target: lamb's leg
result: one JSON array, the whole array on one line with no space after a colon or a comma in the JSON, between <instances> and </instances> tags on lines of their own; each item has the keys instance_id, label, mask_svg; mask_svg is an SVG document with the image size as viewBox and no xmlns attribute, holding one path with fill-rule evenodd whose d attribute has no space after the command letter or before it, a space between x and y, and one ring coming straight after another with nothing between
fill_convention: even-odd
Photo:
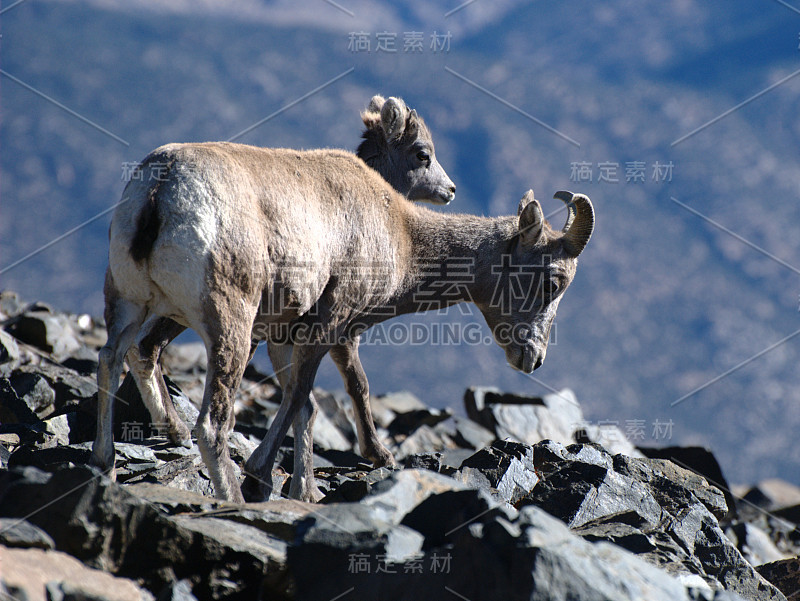
<instances>
[{"instance_id":1,"label":"lamb's leg","mask_svg":"<svg viewBox=\"0 0 800 601\"><path fill-rule=\"evenodd\" d=\"M190 430L178 415L170 397L158 360L163 349L186 328L169 318L151 317L145 323L135 343L128 352L127 359L132 373L143 400L150 413L152 424L166 424L168 436L173 443L189 448L192 446Z\"/></svg>"},{"instance_id":2,"label":"lamb's leg","mask_svg":"<svg viewBox=\"0 0 800 601\"><path fill-rule=\"evenodd\" d=\"M313 425L318 409L318 404L313 393L309 393L308 401L298 413L293 421L294 437L294 468L290 493L291 498L298 498L302 496L304 490L309 489L315 501L319 500L322 496L314 486L305 483L313 479ZM284 392L287 390L292 362L293 345L271 342L267 347L274 371ZM263 451L265 457L276 453L283 439L276 439L270 441L276 448L266 447Z\"/></svg>"},{"instance_id":3,"label":"lamb's leg","mask_svg":"<svg viewBox=\"0 0 800 601\"><path fill-rule=\"evenodd\" d=\"M247 478L243 489L248 500L268 500L272 490L272 470L280 444L286 435L290 424L295 423L295 463L290 496L313 503L322 496L314 481L311 449L313 438L313 419L316 413L315 402L311 396L311 389L320 361L327 351L327 347L320 345L295 346L270 343L269 348L273 366L281 380L283 391L283 400L264 440L255 450L246 463ZM290 363L286 362L288 356Z\"/></svg>"},{"instance_id":4,"label":"lamb's leg","mask_svg":"<svg viewBox=\"0 0 800 601\"><path fill-rule=\"evenodd\" d=\"M384 466L395 467L396 463L391 453L379 440L372 418L369 397L369 388L368 381L358 354L359 338L350 338L346 343L338 345L331 349L330 354L344 381L346 391L353 401L360 450L363 456L373 462L376 467Z\"/></svg>"},{"instance_id":5,"label":"lamb's leg","mask_svg":"<svg viewBox=\"0 0 800 601\"><path fill-rule=\"evenodd\" d=\"M99 363L97 376L98 388L98 416L96 436L92 449L90 463L102 469L111 479L115 479L115 453L113 435L113 406L126 352L132 343L144 320L146 312L144 308L118 298L111 276L107 271L105 290L106 303L105 316L108 333L107 344L99 351Z\"/></svg>"}]
</instances>

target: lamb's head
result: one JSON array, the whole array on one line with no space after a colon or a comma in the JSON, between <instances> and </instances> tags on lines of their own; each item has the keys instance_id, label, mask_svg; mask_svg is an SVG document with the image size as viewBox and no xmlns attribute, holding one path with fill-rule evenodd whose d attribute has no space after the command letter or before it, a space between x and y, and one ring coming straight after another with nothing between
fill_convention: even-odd
<instances>
[{"instance_id":1,"label":"lamb's head","mask_svg":"<svg viewBox=\"0 0 800 601\"><path fill-rule=\"evenodd\" d=\"M594 211L588 196L561 191L554 196L568 204L569 216L563 230L554 230L544 218L541 206L534 198L533 191L529 191L520 201L518 213L518 231L509 244L509 249L492 268L497 277L490 301L480 307L497 342L505 351L508 363L514 368L525 373L530 373L541 365L545 359L551 328L559 302L575 274L578 256L586 246L594 227Z\"/></svg>"},{"instance_id":2,"label":"lamb's head","mask_svg":"<svg viewBox=\"0 0 800 601\"><path fill-rule=\"evenodd\" d=\"M436 204L446 204L453 200L456 187L436 159L432 137L428 128L416 111L408 109L401 99L391 97L386 100L380 96L374 96L367 109L361 115L366 128L362 136L363 140L356 152L368 165L376 170L397 190L411 200L430 202Z\"/></svg>"}]
</instances>

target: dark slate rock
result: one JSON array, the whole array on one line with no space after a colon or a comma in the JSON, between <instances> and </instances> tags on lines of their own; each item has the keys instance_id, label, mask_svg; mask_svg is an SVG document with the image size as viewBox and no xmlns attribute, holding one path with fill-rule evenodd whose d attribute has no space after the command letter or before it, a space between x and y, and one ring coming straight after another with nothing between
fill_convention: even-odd
<instances>
[{"instance_id":1,"label":"dark slate rock","mask_svg":"<svg viewBox=\"0 0 800 601\"><path fill-rule=\"evenodd\" d=\"M24 519L6 518L0 518L0 545L7 547L28 548L55 549L55 544L53 540L47 533Z\"/></svg>"},{"instance_id":2,"label":"dark slate rock","mask_svg":"<svg viewBox=\"0 0 800 601\"><path fill-rule=\"evenodd\" d=\"M800 558L796 557L790 559L786 559L765 564L757 567L758 572L765 578L774 585L787 597L788 601L796 601L800 600Z\"/></svg>"},{"instance_id":3,"label":"dark slate rock","mask_svg":"<svg viewBox=\"0 0 800 601\"><path fill-rule=\"evenodd\" d=\"M96 353L92 352L93 357L77 357L73 356L67 358L60 363L65 367L70 369L78 373L83 376L92 377L96 375L99 363L96 359Z\"/></svg>"},{"instance_id":4,"label":"dark slate rock","mask_svg":"<svg viewBox=\"0 0 800 601\"><path fill-rule=\"evenodd\" d=\"M561 519L591 540L607 540L641 553L643 558L677 576L687 583L703 583L712 588L723 588L749 599L782 599L780 593L761 578L721 530L716 516L726 515L727 510L722 493L703 478L666 460L630 458L622 455L610 456L593 445L573 445L567 448L550 441L534 446L534 454L541 481L522 503L533 503Z\"/></svg>"},{"instance_id":5,"label":"dark slate rock","mask_svg":"<svg viewBox=\"0 0 800 601\"><path fill-rule=\"evenodd\" d=\"M710 449L702 447L668 447L664 448L638 448L648 458L669 460L681 467L696 473L703 477L711 484L716 487L723 493L728 509L728 515L719 516L719 519L734 519L736 508L735 498L716 458Z\"/></svg>"},{"instance_id":6,"label":"dark slate rock","mask_svg":"<svg viewBox=\"0 0 800 601\"><path fill-rule=\"evenodd\" d=\"M454 475L456 479L470 487L481 488L499 500L515 505L523 498L529 495L539 481L534 465L534 454L531 446L511 441L495 441L492 445L479 451L463 461L458 472Z\"/></svg>"},{"instance_id":7,"label":"dark slate rock","mask_svg":"<svg viewBox=\"0 0 800 601\"><path fill-rule=\"evenodd\" d=\"M410 455L406 457L403 462L403 467L410 469L424 469L440 473L444 473L455 468L444 463L444 455L440 452L428 452Z\"/></svg>"},{"instance_id":8,"label":"dark slate rock","mask_svg":"<svg viewBox=\"0 0 800 601\"><path fill-rule=\"evenodd\" d=\"M424 549L431 549L448 544L451 536L458 531L469 526L478 519L489 519L493 516L501 516L510 520L515 515L514 510L501 506L484 491L471 489L446 491L429 497L405 515L402 521L403 524L423 534L425 538Z\"/></svg>"},{"instance_id":9,"label":"dark slate rock","mask_svg":"<svg viewBox=\"0 0 800 601\"><path fill-rule=\"evenodd\" d=\"M134 471L127 477L122 478L118 475L119 480L131 484L146 483L157 484L182 491L194 493L208 497L214 497L214 490L206 467L199 455L188 455L162 464L157 467L154 463L152 468L144 470L140 473Z\"/></svg>"},{"instance_id":10,"label":"dark slate rock","mask_svg":"<svg viewBox=\"0 0 800 601\"><path fill-rule=\"evenodd\" d=\"M10 451L2 441L0 441L0 469L4 470L8 468L8 463L11 453Z\"/></svg>"},{"instance_id":11,"label":"dark slate rock","mask_svg":"<svg viewBox=\"0 0 800 601\"><path fill-rule=\"evenodd\" d=\"M446 492L428 498L423 504L430 508L450 506L457 515L483 506L483 513L471 513L468 523L442 534L447 546L425 548L422 554L403 561L396 561L368 552L350 554L348 563L333 555L307 554L296 557L294 548L289 551L290 569L296 570L299 598L323 601L329 600L335 590L358 599L407 600L456 598L475 599L615 601L641 600L656 601L685 601L689 598L683 586L673 578L618 547L605 543L592 544L571 533L564 524L534 507L526 507L518 517L514 511L486 510L486 496L477 491L463 491L459 493ZM485 504L473 506L477 498L482 498Z\"/></svg>"},{"instance_id":12,"label":"dark slate rock","mask_svg":"<svg viewBox=\"0 0 800 601\"><path fill-rule=\"evenodd\" d=\"M689 494L698 500L718 519L723 519L729 514L725 494L718 487L710 483L701 475L677 465L670 460L656 459L639 459L619 455L614 457L614 469L639 481L647 483L661 504L668 510L678 510L690 502Z\"/></svg>"},{"instance_id":13,"label":"dark slate rock","mask_svg":"<svg viewBox=\"0 0 800 601\"><path fill-rule=\"evenodd\" d=\"M193 592L200 598L209 599L269 598L282 599L287 597L291 584L286 578L284 563L286 543L252 526L216 518L204 519L193 514L168 516L151 503L124 490L122 486L110 481L97 470L84 467L63 468L49 475L31 469L13 474L14 478L5 488L0 503L0 517L24 517L49 534L58 548L89 565L117 575L135 579L151 591L159 592L174 581L189 578L194 584Z\"/></svg>"},{"instance_id":14,"label":"dark slate rock","mask_svg":"<svg viewBox=\"0 0 800 601\"><path fill-rule=\"evenodd\" d=\"M294 545L290 546L287 554L289 570L297 585L297 599L328 599L344 592L355 592L354 598L376 598L369 596L363 596L349 585L353 575L352 568L355 558L364 558L368 563L381 561L386 564L400 564L417 556L421 548L422 536L408 527L386 523L379 518L375 509L361 504L324 505L297 524L298 534ZM388 596L378 598L409 598Z\"/></svg>"},{"instance_id":15,"label":"dark slate rock","mask_svg":"<svg viewBox=\"0 0 800 601\"><path fill-rule=\"evenodd\" d=\"M38 365L26 364L15 369L13 373L14 378L23 378L26 373L44 379L55 394L54 405L56 411L60 411L69 405L75 405L91 399L96 395L97 388L95 375L84 376L71 369L42 360Z\"/></svg>"},{"instance_id":16,"label":"dark slate rock","mask_svg":"<svg viewBox=\"0 0 800 601\"><path fill-rule=\"evenodd\" d=\"M377 396L372 396L370 400L373 417L375 422L378 427L385 428L390 424L397 414L418 410L424 410L428 407L423 403L412 393L405 391L400 391Z\"/></svg>"},{"instance_id":17,"label":"dark slate rock","mask_svg":"<svg viewBox=\"0 0 800 601\"><path fill-rule=\"evenodd\" d=\"M25 401L21 399L8 378L0 378L0 424L34 424L40 421L39 417L32 410Z\"/></svg>"},{"instance_id":18,"label":"dark slate rock","mask_svg":"<svg viewBox=\"0 0 800 601\"><path fill-rule=\"evenodd\" d=\"M362 470L350 471L327 476L327 481L330 486L329 491L320 502L324 504L359 501L369 494L375 484L388 478L394 471L390 468L382 467L367 472ZM316 470L319 479L322 470Z\"/></svg>"},{"instance_id":19,"label":"dark slate rock","mask_svg":"<svg viewBox=\"0 0 800 601\"><path fill-rule=\"evenodd\" d=\"M439 410L441 409L424 408L397 414L387 428L392 435L396 434L409 435L417 429L424 425L432 428L438 424L452 417L453 413L450 409Z\"/></svg>"},{"instance_id":20,"label":"dark slate rock","mask_svg":"<svg viewBox=\"0 0 800 601\"><path fill-rule=\"evenodd\" d=\"M31 466L46 471L53 471L64 466L88 464L91 454L91 443L81 443L80 444L47 448L39 448L29 445L19 447L11 456L9 460L9 468Z\"/></svg>"}]
</instances>

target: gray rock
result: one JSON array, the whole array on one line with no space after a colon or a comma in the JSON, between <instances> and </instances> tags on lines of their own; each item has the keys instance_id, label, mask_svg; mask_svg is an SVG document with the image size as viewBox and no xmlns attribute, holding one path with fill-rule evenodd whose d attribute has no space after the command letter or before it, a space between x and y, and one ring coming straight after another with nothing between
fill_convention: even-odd
<instances>
[{"instance_id":1,"label":"gray rock","mask_svg":"<svg viewBox=\"0 0 800 601\"><path fill-rule=\"evenodd\" d=\"M78 351L83 345L79 335L66 315L52 313L45 311L29 311L14 318L8 328L10 332L16 339L36 347L52 355L56 361L60 361Z\"/></svg>"},{"instance_id":2,"label":"gray rock","mask_svg":"<svg viewBox=\"0 0 800 601\"><path fill-rule=\"evenodd\" d=\"M190 582L187 578L173 583L163 590L157 597L157 601L198 601L196 597L192 594L192 587Z\"/></svg>"},{"instance_id":3,"label":"gray rock","mask_svg":"<svg viewBox=\"0 0 800 601\"><path fill-rule=\"evenodd\" d=\"M767 510L774 510L791 506L800 505L800 487L780 479L773 478L760 481L757 485L749 489L742 499L745 502Z\"/></svg>"},{"instance_id":4,"label":"gray rock","mask_svg":"<svg viewBox=\"0 0 800 601\"><path fill-rule=\"evenodd\" d=\"M568 389L541 397L530 397L503 393L493 388L469 388L465 394L465 407L469 418L493 432L498 439L508 439L529 444L533 444L542 440L549 439L566 444L574 443L574 434L584 421L583 413L573 392Z\"/></svg>"},{"instance_id":5,"label":"gray rock","mask_svg":"<svg viewBox=\"0 0 800 601\"><path fill-rule=\"evenodd\" d=\"M0 547L0 555L3 565L2 581L6 586L0 586L0 593L5 588L13 597L2 597L3 599L26 600L59 599L73 601L85 600L118 601L152 601L154 597L131 580L120 578L86 566L76 559L58 551L32 548L24 549Z\"/></svg>"},{"instance_id":6,"label":"gray rock","mask_svg":"<svg viewBox=\"0 0 800 601\"><path fill-rule=\"evenodd\" d=\"M19 397L40 419L44 419L55 411L56 407L56 396L55 392L46 379L41 375L37 373L22 371L16 371L10 375L9 380L12 386Z\"/></svg>"},{"instance_id":7,"label":"gray rock","mask_svg":"<svg viewBox=\"0 0 800 601\"><path fill-rule=\"evenodd\" d=\"M466 419L461 417L454 417L455 433L453 437L455 443L464 448L477 450L489 445L495 440L495 436L493 432L470 419Z\"/></svg>"},{"instance_id":8,"label":"gray rock","mask_svg":"<svg viewBox=\"0 0 800 601\"><path fill-rule=\"evenodd\" d=\"M349 397L345 398L318 388L314 388L314 395L319 405L320 412L325 414L326 418L330 421L347 440L352 448L357 441L357 436L353 421L353 410Z\"/></svg>"},{"instance_id":9,"label":"gray rock","mask_svg":"<svg viewBox=\"0 0 800 601\"><path fill-rule=\"evenodd\" d=\"M192 513L209 512L221 506L223 502L212 497L186 490L148 482L132 482L128 481L123 487L125 491L148 502L167 515L171 515L183 513Z\"/></svg>"},{"instance_id":10,"label":"gray rock","mask_svg":"<svg viewBox=\"0 0 800 601\"><path fill-rule=\"evenodd\" d=\"M15 365L20 359L20 352L19 347L13 337L2 329L0 329L0 364L8 364Z\"/></svg>"},{"instance_id":11,"label":"gray rock","mask_svg":"<svg viewBox=\"0 0 800 601\"><path fill-rule=\"evenodd\" d=\"M757 567L763 564L788 559L788 555L780 551L767 533L752 524L742 522L733 524L725 530L725 534L736 546L746 560L752 565Z\"/></svg>"},{"instance_id":12,"label":"gray rock","mask_svg":"<svg viewBox=\"0 0 800 601\"><path fill-rule=\"evenodd\" d=\"M678 466L696 473L704 478L723 493L728 509L728 514L721 516L716 516L720 519L728 520L735 517L737 504L735 498L716 458L710 449L702 447L680 447L675 446L662 448L641 448L642 453L647 457L653 459L667 459Z\"/></svg>"},{"instance_id":13,"label":"gray rock","mask_svg":"<svg viewBox=\"0 0 800 601\"><path fill-rule=\"evenodd\" d=\"M397 414L418 410L424 410L428 407L423 403L412 393L405 391L401 391L377 396L372 396L370 400L373 417L377 426L383 428L387 428Z\"/></svg>"},{"instance_id":14,"label":"gray rock","mask_svg":"<svg viewBox=\"0 0 800 601\"><path fill-rule=\"evenodd\" d=\"M48 432L54 436L57 445L70 445L70 429L68 415L61 414L63 415L54 416L46 420L45 421Z\"/></svg>"},{"instance_id":15,"label":"gray rock","mask_svg":"<svg viewBox=\"0 0 800 601\"><path fill-rule=\"evenodd\" d=\"M432 495L448 491L465 490L465 486L454 479L425 469L407 469L392 473L389 477L373 486L369 494L362 500L362 504L374 508L378 517L384 521L399 524L408 512Z\"/></svg>"},{"instance_id":16,"label":"gray rock","mask_svg":"<svg viewBox=\"0 0 800 601\"><path fill-rule=\"evenodd\" d=\"M390 448L396 460L401 461L411 455L454 448L456 445L447 434L436 430L426 425L422 425L416 429L413 433L403 439L399 444L391 445Z\"/></svg>"}]
</instances>

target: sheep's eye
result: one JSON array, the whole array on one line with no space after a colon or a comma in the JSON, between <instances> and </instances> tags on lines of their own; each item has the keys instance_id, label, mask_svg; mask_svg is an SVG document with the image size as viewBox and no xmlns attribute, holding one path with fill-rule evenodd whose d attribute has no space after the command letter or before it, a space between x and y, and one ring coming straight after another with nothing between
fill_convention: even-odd
<instances>
[{"instance_id":1,"label":"sheep's eye","mask_svg":"<svg viewBox=\"0 0 800 601\"><path fill-rule=\"evenodd\" d=\"M427 152L423 151L419 151L416 155L417 159L422 162L426 162L430 161L430 156Z\"/></svg>"},{"instance_id":2,"label":"sheep's eye","mask_svg":"<svg viewBox=\"0 0 800 601\"><path fill-rule=\"evenodd\" d=\"M556 295L559 291L559 284L558 280L553 278L548 281L545 285L545 292L548 296L552 296Z\"/></svg>"}]
</instances>

